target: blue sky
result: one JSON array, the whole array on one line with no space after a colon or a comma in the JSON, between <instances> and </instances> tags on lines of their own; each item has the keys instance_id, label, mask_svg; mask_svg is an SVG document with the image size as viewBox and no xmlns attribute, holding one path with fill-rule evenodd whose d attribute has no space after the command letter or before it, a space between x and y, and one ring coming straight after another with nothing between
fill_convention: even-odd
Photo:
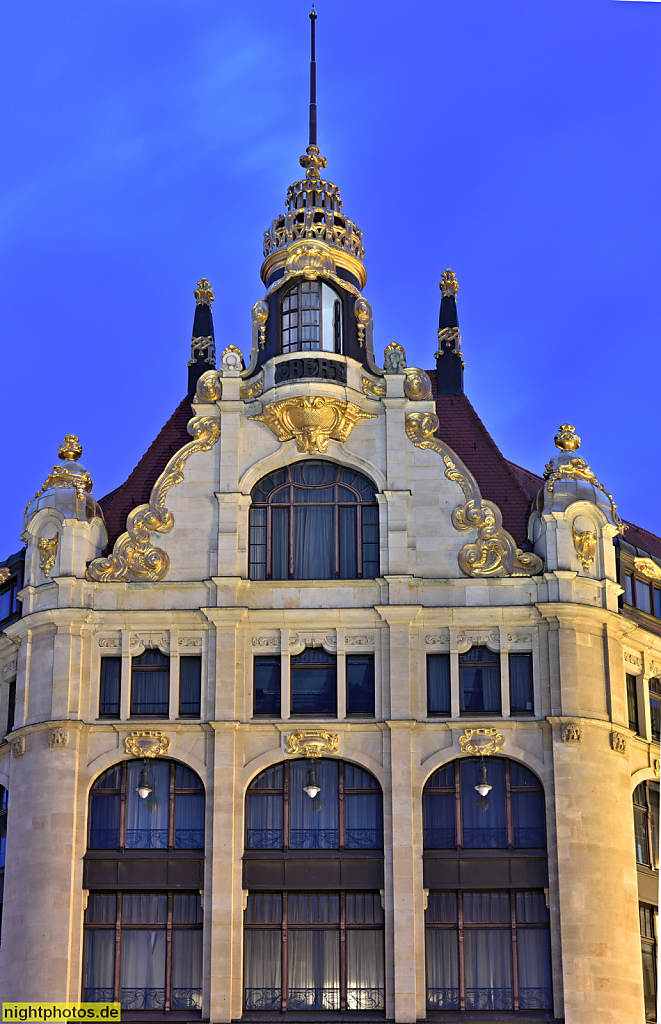
<instances>
[{"instance_id":1,"label":"blue sky","mask_svg":"<svg viewBox=\"0 0 661 1024\"><path fill-rule=\"evenodd\" d=\"M560 422L572 422L583 439L582 454L614 497L624 518L661 533L659 454L660 85L661 6L612 0L450 0L396 2L317 0L319 141L330 179L342 188L345 211L363 229L377 356L392 339L404 344L410 364L433 367L441 272L450 266L459 278L458 306L466 363L466 390L504 455L539 474L554 451L553 436ZM229 4L219 0L39 0L3 6L1 17L0 103L4 152L0 167L0 313L5 484L0 511L0 556L18 549L23 507L46 477L65 432L79 434L98 498L125 479L185 392L196 280L205 274L215 287L215 326L219 350L233 342L249 355L251 306L263 293L259 272L263 232L281 209L307 141L308 4L300 0Z\"/></svg>"}]
</instances>

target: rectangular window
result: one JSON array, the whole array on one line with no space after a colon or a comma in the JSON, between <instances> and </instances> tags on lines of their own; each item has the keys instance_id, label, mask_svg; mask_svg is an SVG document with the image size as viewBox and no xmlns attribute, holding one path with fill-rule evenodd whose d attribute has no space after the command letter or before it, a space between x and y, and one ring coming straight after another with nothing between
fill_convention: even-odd
<instances>
[{"instance_id":1,"label":"rectangular window","mask_svg":"<svg viewBox=\"0 0 661 1024\"><path fill-rule=\"evenodd\" d=\"M510 695L510 709L513 714L534 714L533 699L532 654L509 654Z\"/></svg>"},{"instance_id":2,"label":"rectangular window","mask_svg":"<svg viewBox=\"0 0 661 1024\"><path fill-rule=\"evenodd\" d=\"M253 714L279 717L281 713L281 660L279 655L275 656L258 656L254 658L253 667Z\"/></svg>"},{"instance_id":3,"label":"rectangular window","mask_svg":"<svg viewBox=\"0 0 661 1024\"><path fill-rule=\"evenodd\" d=\"M0 591L0 622L13 616L17 610L17 602L16 597L18 578L14 578L6 583Z\"/></svg>"},{"instance_id":4,"label":"rectangular window","mask_svg":"<svg viewBox=\"0 0 661 1024\"><path fill-rule=\"evenodd\" d=\"M651 732L653 741L659 742L661 738L661 678L653 678L649 680L649 696L650 710Z\"/></svg>"},{"instance_id":5,"label":"rectangular window","mask_svg":"<svg viewBox=\"0 0 661 1024\"><path fill-rule=\"evenodd\" d=\"M15 715L16 687L16 680L14 679L9 683L8 704L6 734L8 734L14 729Z\"/></svg>"},{"instance_id":6,"label":"rectangular window","mask_svg":"<svg viewBox=\"0 0 661 1024\"><path fill-rule=\"evenodd\" d=\"M121 657L101 657L99 717L119 717L120 709Z\"/></svg>"},{"instance_id":7,"label":"rectangular window","mask_svg":"<svg viewBox=\"0 0 661 1024\"><path fill-rule=\"evenodd\" d=\"M427 654L427 714L449 716L451 712L450 681L450 655L443 653Z\"/></svg>"},{"instance_id":8,"label":"rectangular window","mask_svg":"<svg viewBox=\"0 0 661 1024\"><path fill-rule=\"evenodd\" d=\"M432 1010L488 1011L551 1010L552 1000L548 915L543 892L430 892L426 914L427 1006Z\"/></svg>"},{"instance_id":9,"label":"rectangular window","mask_svg":"<svg viewBox=\"0 0 661 1024\"><path fill-rule=\"evenodd\" d=\"M651 614L651 602L650 585L636 577L635 582L635 586L636 608L645 612Z\"/></svg>"},{"instance_id":10,"label":"rectangular window","mask_svg":"<svg viewBox=\"0 0 661 1024\"><path fill-rule=\"evenodd\" d=\"M466 654L460 655L459 662L460 676L461 710L462 714L501 713L500 672L500 662L499 655L491 652L487 647L477 646L471 648Z\"/></svg>"},{"instance_id":11,"label":"rectangular window","mask_svg":"<svg viewBox=\"0 0 661 1024\"><path fill-rule=\"evenodd\" d=\"M360 1011L382 1012L385 1008L383 929L383 913L379 894L370 892L290 893L250 893L244 919L244 1006L245 1010Z\"/></svg>"},{"instance_id":12,"label":"rectangular window","mask_svg":"<svg viewBox=\"0 0 661 1024\"><path fill-rule=\"evenodd\" d=\"M631 574L625 572L625 603L628 605L634 605L633 594L633 578Z\"/></svg>"},{"instance_id":13,"label":"rectangular window","mask_svg":"<svg viewBox=\"0 0 661 1024\"><path fill-rule=\"evenodd\" d=\"M645 1010L645 1022L657 1022L657 997L658 927L658 912L656 907L648 906L641 904L639 907L642 956Z\"/></svg>"},{"instance_id":14,"label":"rectangular window","mask_svg":"<svg viewBox=\"0 0 661 1024\"><path fill-rule=\"evenodd\" d=\"M365 655L346 655L346 710L348 715L375 716L375 663L373 654Z\"/></svg>"},{"instance_id":15,"label":"rectangular window","mask_svg":"<svg viewBox=\"0 0 661 1024\"><path fill-rule=\"evenodd\" d=\"M291 658L291 715L322 715L337 716L337 685L336 658L319 648L307 648L302 654Z\"/></svg>"},{"instance_id":16,"label":"rectangular window","mask_svg":"<svg viewBox=\"0 0 661 1024\"><path fill-rule=\"evenodd\" d=\"M659 618L661 618L661 592L658 588L654 588L654 615Z\"/></svg>"},{"instance_id":17,"label":"rectangular window","mask_svg":"<svg viewBox=\"0 0 661 1024\"><path fill-rule=\"evenodd\" d=\"M200 1016L202 989L202 913L199 893L189 892L90 893L85 916L85 944L83 1000L97 1002L121 1001L122 1010L185 1010Z\"/></svg>"},{"instance_id":18,"label":"rectangular window","mask_svg":"<svg viewBox=\"0 0 661 1024\"><path fill-rule=\"evenodd\" d=\"M249 579L254 580L266 580L267 510L264 508L250 509L250 520L249 531L250 535L249 556Z\"/></svg>"},{"instance_id":19,"label":"rectangular window","mask_svg":"<svg viewBox=\"0 0 661 1024\"><path fill-rule=\"evenodd\" d=\"M362 506L361 511L362 553L362 577L366 579L378 577L380 570L379 547L379 528L378 521L379 511L377 506Z\"/></svg>"},{"instance_id":20,"label":"rectangular window","mask_svg":"<svg viewBox=\"0 0 661 1024\"><path fill-rule=\"evenodd\" d=\"M169 710L169 688L170 682L169 657L154 649L146 649L142 656L132 658L131 715L143 715L153 717L167 717Z\"/></svg>"},{"instance_id":21,"label":"rectangular window","mask_svg":"<svg viewBox=\"0 0 661 1024\"><path fill-rule=\"evenodd\" d=\"M630 729L636 732L639 732L639 727L637 701L637 678L633 675L627 673L626 678L627 708L628 714L628 724Z\"/></svg>"},{"instance_id":22,"label":"rectangular window","mask_svg":"<svg viewBox=\"0 0 661 1024\"><path fill-rule=\"evenodd\" d=\"M201 712L201 669L202 661L201 656L185 656L180 659L180 678L179 717L199 717Z\"/></svg>"}]
</instances>

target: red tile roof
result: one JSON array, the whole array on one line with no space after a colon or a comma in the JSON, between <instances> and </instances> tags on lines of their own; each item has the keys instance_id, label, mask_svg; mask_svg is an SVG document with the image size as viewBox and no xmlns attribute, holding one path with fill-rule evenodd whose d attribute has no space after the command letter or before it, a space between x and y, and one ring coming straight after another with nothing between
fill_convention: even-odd
<instances>
[{"instance_id":1,"label":"red tile roof","mask_svg":"<svg viewBox=\"0 0 661 1024\"><path fill-rule=\"evenodd\" d=\"M526 543L528 519L532 503L544 482L542 478L507 460L502 454L466 396L436 396L436 371L428 371L432 382L432 392L436 402L440 436L458 455L474 475L484 498L494 501L502 512L504 526L520 546ZM98 502L105 515L110 548L125 529L127 516L137 505L148 502L153 485L172 455L191 440L186 428L192 413L188 396L179 405L125 482ZM636 526L627 525L625 540L655 556L661 556L661 538Z\"/></svg>"}]
</instances>

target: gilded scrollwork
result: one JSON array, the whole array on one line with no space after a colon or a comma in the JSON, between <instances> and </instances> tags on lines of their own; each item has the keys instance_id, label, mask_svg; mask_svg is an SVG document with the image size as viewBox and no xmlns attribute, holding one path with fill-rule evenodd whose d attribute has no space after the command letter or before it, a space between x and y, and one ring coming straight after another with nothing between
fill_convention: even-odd
<instances>
[{"instance_id":1,"label":"gilded scrollwork","mask_svg":"<svg viewBox=\"0 0 661 1024\"><path fill-rule=\"evenodd\" d=\"M143 731L134 731L127 735L124 740L126 753L135 757L150 758L169 753L170 739L158 730L145 730Z\"/></svg>"},{"instance_id":2,"label":"gilded scrollwork","mask_svg":"<svg viewBox=\"0 0 661 1024\"><path fill-rule=\"evenodd\" d=\"M339 735L331 733L325 730L299 730L286 736L286 753L292 755L301 755L311 759L319 758L325 755L337 754L339 746Z\"/></svg>"},{"instance_id":3,"label":"gilded scrollwork","mask_svg":"<svg viewBox=\"0 0 661 1024\"><path fill-rule=\"evenodd\" d=\"M260 350L264 348L266 339L266 324L269 314L268 304L263 300L259 300L253 305L251 314L253 327L257 330Z\"/></svg>"},{"instance_id":4,"label":"gilded scrollwork","mask_svg":"<svg viewBox=\"0 0 661 1024\"><path fill-rule=\"evenodd\" d=\"M213 369L205 372L198 378L194 402L202 404L211 404L220 400L222 393L222 385L220 371Z\"/></svg>"},{"instance_id":5,"label":"gilded scrollwork","mask_svg":"<svg viewBox=\"0 0 661 1024\"><path fill-rule=\"evenodd\" d=\"M661 568L650 558L644 557L634 558L634 568L636 572L650 579L657 581L661 581Z\"/></svg>"},{"instance_id":6,"label":"gilded scrollwork","mask_svg":"<svg viewBox=\"0 0 661 1024\"><path fill-rule=\"evenodd\" d=\"M263 376L261 376L241 386L240 391L240 398L246 401L250 401L260 396L263 392L264 382Z\"/></svg>"},{"instance_id":7,"label":"gilded scrollwork","mask_svg":"<svg viewBox=\"0 0 661 1024\"><path fill-rule=\"evenodd\" d=\"M239 375L243 367L243 357L240 349L235 344L231 344L224 349L221 358L221 371L223 375L232 376Z\"/></svg>"},{"instance_id":8,"label":"gilded scrollwork","mask_svg":"<svg viewBox=\"0 0 661 1024\"><path fill-rule=\"evenodd\" d=\"M435 435L439 425L438 417L432 412L417 412L406 415L405 426L407 435L416 447L433 450L443 459L447 478L459 484L466 499L465 504L456 507L452 513L452 522L455 529L461 532L477 529L477 540L462 547L458 557L459 567L465 575L473 577L526 576L536 575L543 570L542 560L533 553L525 552L518 548L513 538L502 526L502 515L497 505L482 499L476 480L467 468L450 448Z\"/></svg>"},{"instance_id":9,"label":"gilded scrollwork","mask_svg":"<svg viewBox=\"0 0 661 1024\"><path fill-rule=\"evenodd\" d=\"M11 576L11 572L9 568L5 567L0 567L0 585L4 584Z\"/></svg>"},{"instance_id":10,"label":"gilded scrollwork","mask_svg":"<svg viewBox=\"0 0 661 1024\"><path fill-rule=\"evenodd\" d=\"M132 510L127 519L127 531L118 538L109 557L95 559L90 563L87 573L88 579L99 582L134 581L158 581L165 577L169 569L169 558L165 552L151 544L151 533L169 533L174 525L174 516L165 506L165 500L170 489L182 481L184 467L188 459L197 452L211 450L220 437L220 421L215 417L204 417L195 417L188 422L188 431L195 439L183 446L170 460L152 488L149 503L141 505Z\"/></svg>"},{"instance_id":11,"label":"gilded scrollwork","mask_svg":"<svg viewBox=\"0 0 661 1024\"><path fill-rule=\"evenodd\" d=\"M411 367L406 369L406 377L403 388L405 396L409 399L415 401L420 401L430 399L432 392L431 381L426 371L417 367Z\"/></svg>"},{"instance_id":12,"label":"gilded scrollwork","mask_svg":"<svg viewBox=\"0 0 661 1024\"><path fill-rule=\"evenodd\" d=\"M374 418L374 414L365 413L354 403L328 396L301 396L289 398L267 405L262 413L249 418L264 423L275 434L279 441L296 440L298 451L303 453L326 452L330 438L344 443L359 419Z\"/></svg>"},{"instance_id":13,"label":"gilded scrollwork","mask_svg":"<svg viewBox=\"0 0 661 1024\"><path fill-rule=\"evenodd\" d=\"M437 359L443 356L446 350L450 350L454 354L459 356L462 361L462 366L465 366L461 344L461 335L458 327L447 327L438 330L438 348L435 354L435 358Z\"/></svg>"},{"instance_id":14,"label":"gilded scrollwork","mask_svg":"<svg viewBox=\"0 0 661 1024\"><path fill-rule=\"evenodd\" d=\"M49 578L51 570L54 567L57 553L58 543L58 533L52 538L40 537L37 544L40 555L40 567L44 573L45 577Z\"/></svg>"},{"instance_id":15,"label":"gilded scrollwork","mask_svg":"<svg viewBox=\"0 0 661 1024\"><path fill-rule=\"evenodd\" d=\"M378 399L386 396L386 385L384 381L380 381L376 382L367 377L362 376L362 392L371 398Z\"/></svg>"},{"instance_id":16,"label":"gilded scrollwork","mask_svg":"<svg viewBox=\"0 0 661 1024\"><path fill-rule=\"evenodd\" d=\"M357 324L359 347L364 347L365 333L367 328L371 321L372 316L371 311L371 307L368 301L359 296L354 303L354 314Z\"/></svg>"},{"instance_id":17,"label":"gilded scrollwork","mask_svg":"<svg viewBox=\"0 0 661 1024\"><path fill-rule=\"evenodd\" d=\"M596 539L595 532L590 530L580 531L579 532L573 524L572 533L575 550L578 558L585 572L587 572L595 559Z\"/></svg>"},{"instance_id":18,"label":"gilded scrollwork","mask_svg":"<svg viewBox=\"0 0 661 1024\"><path fill-rule=\"evenodd\" d=\"M464 730L464 734L459 737L459 746L462 753L480 756L489 756L502 750L505 745L505 736L495 728L489 727L482 727L478 728L468 728Z\"/></svg>"}]
</instances>

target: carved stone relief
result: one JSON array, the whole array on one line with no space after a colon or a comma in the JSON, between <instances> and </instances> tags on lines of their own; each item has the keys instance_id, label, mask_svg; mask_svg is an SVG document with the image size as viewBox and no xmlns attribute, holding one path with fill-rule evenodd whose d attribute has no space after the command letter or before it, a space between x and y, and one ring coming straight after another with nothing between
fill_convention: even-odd
<instances>
[{"instance_id":1,"label":"carved stone relief","mask_svg":"<svg viewBox=\"0 0 661 1024\"><path fill-rule=\"evenodd\" d=\"M579 743L582 739L582 728L577 724L573 723L569 723L564 725L561 732L563 742L568 743Z\"/></svg>"},{"instance_id":2,"label":"carved stone relief","mask_svg":"<svg viewBox=\"0 0 661 1024\"><path fill-rule=\"evenodd\" d=\"M59 727L55 727L49 731L48 742L50 748L66 747L68 744L68 732L65 728Z\"/></svg>"}]
</instances>

